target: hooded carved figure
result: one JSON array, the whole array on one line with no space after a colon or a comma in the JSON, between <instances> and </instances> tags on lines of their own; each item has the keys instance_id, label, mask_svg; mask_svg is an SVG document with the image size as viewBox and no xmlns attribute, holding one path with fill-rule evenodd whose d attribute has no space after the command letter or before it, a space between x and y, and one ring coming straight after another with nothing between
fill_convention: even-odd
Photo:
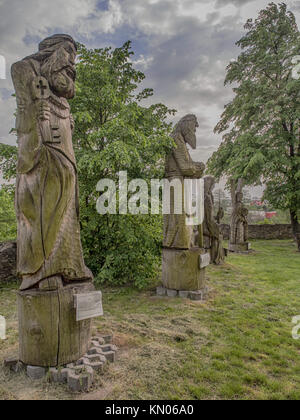
<instances>
[{"instance_id":1,"label":"hooded carved figure","mask_svg":"<svg viewBox=\"0 0 300 420\"><path fill-rule=\"evenodd\" d=\"M231 227L230 244L243 244L247 242L248 238L248 220L247 222L248 211L243 204L243 192L242 194L243 180L240 179L236 188L232 181L231 192L232 197L233 209L231 219Z\"/></svg>"},{"instance_id":2,"label":"hooded carved figure","mask_svg":"<svg viewBox=\"0 0 300 420\"><path fill-rule=\"evenodd\" d=\"M71 99L75 92L75 73L76 44L69 35L55 35L40 42L39 52L12 65L12 76L17 98L17 113L16 126L18 137L18 153L16 199L16 210L18 222L18 240L17 271L22 280L21 291L37 286L41 280L60 277L64 282L90 280L94 277L84 263L80 235L77 171L72 142L72 132L74 125L67 99Z\"/></svg>"},{"instance_id":3,"label":"hooded carved figure","mask_svg":"<svg viewBox=\"0 0 300 420\"><path fill-rule=\"evenodd\" d=\"M215 184L215 178L211 176L206 176L204 179L204 206L205 210L204 215L203 231L205 248L210 250L211 257L211 261L217 265L223 263L225 258L225 254L223 246L223 237L220 231L220 228L215 219L214 214L214 202L213 191Z\"/></svg>"}]
</instances>

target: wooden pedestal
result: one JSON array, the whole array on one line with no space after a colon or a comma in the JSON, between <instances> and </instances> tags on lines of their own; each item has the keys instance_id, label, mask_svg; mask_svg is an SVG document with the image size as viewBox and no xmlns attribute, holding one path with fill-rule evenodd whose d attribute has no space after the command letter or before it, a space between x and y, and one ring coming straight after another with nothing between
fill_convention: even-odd
<instances>
[{"instance_id":1,"label":"wooden pedestal","mask_svg":"<svg viewBox=\"0 0 300 420\"><path fill-rule=\"evenodd\" d=\"M18 293L19 331L19 357L20 361L27 365L46 367L55 367L64 365L78 360L88 351L91 329L91 319L76 322L76 311L74 305L74 294L88 293L95 290L93 283L82 283L72 284L60 289L53 291L44 291L37 289L33 289Z\"/></svg>"},{"instance_id":2,"label":"wooden pedestal","mask_svg":"<svg viewBox=\"0 0 300 420\"><path fill-rule=\"evenodd\" d=\"M234 244L229 243L229 251L234 252L238 252L236 253L242 252L246 252L250 250L251 248L250 244L247 242L244 243Z\"/></svg>"},{"instance_id":3,"label":"wooden pedestal","mask_svg":"<svg viewBox=\"0 0 300 420\"><path fill-rule=\"evenodd\" d=\"M168 248L163 248L162 267L162 283L165 288L180 291L197 291L202 289L205 285L205 268L200 268L200 255L204 254L206 250L198 248L187 250L180 250Z\"/></svg>"}]
</instances>

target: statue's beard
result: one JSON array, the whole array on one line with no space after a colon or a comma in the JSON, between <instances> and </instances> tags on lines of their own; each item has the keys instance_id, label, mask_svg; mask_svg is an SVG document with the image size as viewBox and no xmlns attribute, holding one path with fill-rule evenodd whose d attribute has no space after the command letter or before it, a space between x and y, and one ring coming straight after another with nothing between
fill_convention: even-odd
<instances>
[{"instance_id":1,"label":"statue's beard","mask_svg":"<svg viewBox=\"0 0 300 420\"><path fill-rule=\"evenodd\" d=\"M72 99L75 94L75 82L74 84L75 75L74 71L71 67L67 67L57 72L53 72L50 77L49 83L51 88L57 96L66 98L67 99Z\"/></svg>"},{"instance_id":2,"label":"statue's beard","mask_svg":"<svg viewBox=\"0 0 300 420\"><path fill-rule=\"evenodd\" d=\"M41 75L45 77L48 81L51 89L57 96L62 97L69 99L73 98L75 94L75 83L76 73L75 66L69 61L69 56L63 48L56 51L42 63L41 68Z\"/></svg>"},{"instance_id":3,"label":"statue's beard","mask_svg":"<svg viewBox=\"0 0 300 420\"><path fill-rule=\"evenodd\" d=\"M197 143L197 139L195 133L191 130L187 130L184 134L185 141L193 148L191 149L196 149Z\"/></svg>"}]
</instances>

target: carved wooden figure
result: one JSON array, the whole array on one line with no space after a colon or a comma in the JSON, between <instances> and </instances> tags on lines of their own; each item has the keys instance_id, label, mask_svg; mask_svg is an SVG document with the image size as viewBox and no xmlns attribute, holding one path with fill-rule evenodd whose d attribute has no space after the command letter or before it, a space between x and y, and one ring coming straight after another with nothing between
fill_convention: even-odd
<instances>
[{"instance_id":1,"label":"carved wooden figure","mask_svg":"<svg viewBox=\"0 0 300 420\"><path fill-rule=\"evenodd\" d=\"M91 271L85 266L80 237L78 187L76 163L72 143L72 134L74 123L67 100L73 98L75 91L75 70L76 44L69 35L55 35L46 39L39 44L39 52L14 64L11 71L17 99L17 113L16 126L18 137L18 154L16 196L16 209L18 224L17 272L22 281L19 296L20 338L20 359L27 364L46 366L55 366L61 362L68 363L81 356L87 350L90 322L75 323L73 295L82 291L93 290L93 277Z\"/></svg>"},{"instance_id":2,"label":"carved wooden figure","mask_svg":"<svg viewBox=\"0 0 300 420\"><path fill-rule=\"evenodd\" d=\"M233 207L231 219L231 228L230 237L229 250L233 252L238 252L249 251L250 245L248 242L248 222L247 218L248 214L248 210L244 207L243 202L243 195L242 191L243 187L243 180L239 179L237 182L233 181L231 183L231 187L232 207Z\"/></svg>"},{"instance_id":3,"label":"carved wooden figure","mask_svg":"<svg viewBox=\"0 0 300 420\"><path fill-rule=\"evenodd\" d=\"M220 206L217 214L215 218L217 223L217 224L221 224L223 217L224 219L225 213L223 207Z\"/></svg>"},{"instance_id":4,"label":"carved wooden figure","mask_svg":"<svg viewBox=\"0 0 300 420\"><path fill-rule=\"evenodd\" d=\"M206 176L204 179L204 203L205 213L203 226L204 240L204 245L206 249L210 251L211 257L211 262L218 265L223 263L225 259L225 254L223 246L223 236L220 231L220 228L214 216L214 202L213 191L215 184L215 178L211 176Z\"/></svg>"},{"instance_id":5,"label":"carved wooden figure","mask_svg":"<svg viewBox=\"0 0 300 420\"><path fill-rule=\"evenodd\" d=\"M187 290L199 290L204 287L205 268L200 268L199 256L206 251L198 245L202 243L202 230L200 225L197 242L198 244L194 244L192 239L193 233L193 226L188 225L186 221L186 214L184 204L184 197L186 192L184 186L184 181L186 178L193 179L199 179L202 177L205 167L204 163L194 162L191 157L188 150L187 144L196 149L196 130L198 126L197 118L193 115L189 114L182 118L175 127L172 136L176 144L176 146L167 158L166 163L166 178L170 182L179 181L182 190L171 189L170 214L164 214L163 268L163 285L167 288L182 291ZM183 197L180 210L181 214L177 214L175 209L176 193Z\"/></svg>"},{"instance_id":6,"label":"carved wooden figure","mask_svg":"<svg viewBox=\"0 0 300 420\"><path fill-rule=\"evenodd\" d=\"M179 121L174 130L172 136L176 144L176 146L172 152L168 157L166 161L165 177L171 182L175 180L179 180L182 186L182 197L184 197L184 178L201 178L203 174L205 167L204 163L194 162L191 157L188 150L187 143L194 149L196 148L196 129L198 126L197 118L193 115L187 115ZM169 215L164 215L164 247L168 248L185 249L189 249L191 241L192 231L191 227L186 225L186 216L184 206L184 199L182 202L181 214L175 214L174 209L176 191L171 189L171 210Z\"/></svg>"}]
</instances>

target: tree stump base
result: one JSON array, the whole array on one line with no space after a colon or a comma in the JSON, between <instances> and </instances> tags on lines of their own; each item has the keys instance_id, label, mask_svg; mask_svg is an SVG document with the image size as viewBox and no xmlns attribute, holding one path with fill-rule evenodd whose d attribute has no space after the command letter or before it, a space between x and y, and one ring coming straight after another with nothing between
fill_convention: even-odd
<instances>
[{"instance_id":1,"label":"tree stump base","mask_svg":"<svg viewBox=\"0 0 300 420\"><path fill-rule=\"evenodd\" d=\"M229 243L229 250L230 252L241 253L247 252L251 250L251 244L247 242L243 243L235 244Z\"/></svg>"},{"instance_id":2,"label":"tree stump base","mask_svg":"<svg viewBox=\"0 0 300 420\"><path fill-rule=\"evenodd\" d=\"M206 255L204 249L197 248L186 250L180 250L169 248L163 248L162 267L162 281L164 288L171 290L182 291L196 291L204 289L205 285L205 267L201 268L201 256Z\"/></svg>"},{"instance_id":3,"label":"tree stump base","mask_svg":"<svg viewBox=\"0 0 300 420\"><path fill-rule=\"evenodd\" d=\"M160 297L178 298L189 299L195 301L202 301L206 300L209 293L209 289L205 286L203 289L194 291L180 291L171 289L167 289L163 286L159 286L156 290L156 295Z\"/></svg>"},{"instance_id":4,"label":"tree stump base","mask_svg":"<svg viewBox=\"0 0 300 420\"><path fill-rule=\"evenodd\" d=\"M88 293L96 290L91 282L84 282L69 285L52 291L36 289L18 292L19 334L19 360L26 365L44 367L56 367L68 364L78 360L88 351L89 347L91 332L91 319L76 322L76 310L74 306L74 298L75 294Z\"/></svg>"}]
</instances>

